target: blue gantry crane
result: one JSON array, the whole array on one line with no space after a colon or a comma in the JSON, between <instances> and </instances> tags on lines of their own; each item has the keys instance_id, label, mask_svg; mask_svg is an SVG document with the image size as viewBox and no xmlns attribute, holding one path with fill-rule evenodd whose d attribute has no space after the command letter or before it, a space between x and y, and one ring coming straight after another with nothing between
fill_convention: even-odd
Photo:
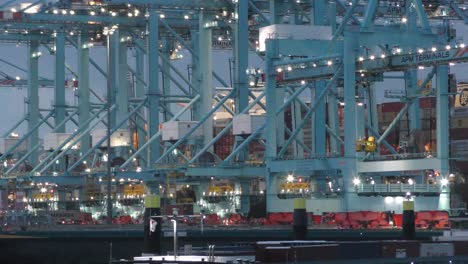
<instances>
[{"instance_id":1,"label":"blue gantry crane","mask_svg":"<svg viewBox=\"0 0 468 264\"><path fill-rule=\"evenodd\" d=\"M211 1L105 0L101 1L39 1L24 6L10 1L0 6L1 41L27 44L27 115L4 134L5 147L0 158L4 168L0 182L5 186L13 182L26 191L26 202L46 184L68 187L58 189L55 209L64 209L65 202L89 200L98 196L86 194L86 186L103 186L102 196L117 200L118 192L111 189L119 184L144 184L147 189L138 199L149 193L165 195L169 203L175 203L180 186L190 186L196 194L196 210L223 210L227 213L249 214L251 196L264 197L267 212L291 212L292 198L307 197L307 210L316 213L361 210L380 210L401 211L401 205L385 203L385 197L413 196L420 209L450 209L448 179L451 174L449 143L449 98L454 95L449 84L450 65L468 61L468 49L454 29L453 22L466 24L468 18L465 1L381 0L297 0L216 0ZM419 99L427 96L422 90L433 78L435 86L432 96L436 98L436 153L414 149L401 154L387 139L404 116L408 117L410 138L416 138L420 129ZM406 104L384 131L380 130L377 104L379 91L394 72L403 74L404 86L393 89L405 91L399 98ZM220 43L232 50L232 86L226 80L212 47ZM40 85L54 85L53 103L48 111L39 107ZM66 103L66 70L74 76L76 105ZM94 69L107 87L104 98L91 86L96 86L89 73ZM76 58L76 72L67 63L66 46L73 47ZM53 81L39 77L39 67L49 67L54 73ZM26 121L27 125L24 135L12 139L9 135ZM231 196L228 203L210 204L211 196ZM54 66L40 64L46 50L54 57ZM412 183L392 182L386 179L406 176ZM93 51L105 52L105 63L93 57ZM185 73L176 60L184 60L191 71ZM47 126L48 130L41 141L39 130ZM438 176L435 183L426 180L429 174ZM381 146L393 155L379 155ZM251 66L252 60L258 60L263 67ZM418 71L426 75L418 85Z\"/></svg>"}]
</instances>

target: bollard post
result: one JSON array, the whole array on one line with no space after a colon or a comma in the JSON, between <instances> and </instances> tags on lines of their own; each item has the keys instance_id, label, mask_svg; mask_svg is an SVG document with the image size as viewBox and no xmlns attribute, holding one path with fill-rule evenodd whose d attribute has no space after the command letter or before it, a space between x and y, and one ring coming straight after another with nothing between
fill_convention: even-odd
<instances>
[{"instance_id":1,"label":"bollard post","mask_svg":"<svg viewBox=\"0 0 468 264\"><path fill-rule=\"evenodd\" d=\"M414 201L403 201L403 222L402 226L403 234L403 239L407 240L411 240L415 239L415 222L414 205Z\"/></svg>"},{"instance_id":2,"label":"bollard post","mask_svg":"<svg viewBox=\"0 0 468 264\"><path fill-rule=\"evenodd\" d=\"M144 245L143 254L161 254L161 218L159 217L155 218L151 218L151 216L161 216L160 201L160 195L149 195L145 197L144 228Z\"/></svg>"},{"instance_id":3,"label":"bollard post","mask_svg":"<svg viewBox=\"0 0 468 264\"><path fill-rule=\"evenodd\" d=\"M306 200L303 198L295 198L294 201L293 223L293 235L294 239L303 240L307 239L307 226L308 222L307 219L306 204Z\"/></svg>"}]
</instances>

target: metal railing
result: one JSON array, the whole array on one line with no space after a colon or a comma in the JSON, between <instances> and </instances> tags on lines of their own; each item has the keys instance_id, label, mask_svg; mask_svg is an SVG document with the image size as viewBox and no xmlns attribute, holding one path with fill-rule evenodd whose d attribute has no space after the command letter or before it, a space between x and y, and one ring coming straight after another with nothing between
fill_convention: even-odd
<instances>
[{"instance_id":1,"label":"metal railing","mask_svg":"<svg viewBox=\"0 0 468 264\"><path fill-rule=\"evenodd\" d=\"M357 193L366 194L364 193L383 194L403 194L407 193L416 194L439 194L441 191L441 186L437 184L411 184L413 185L407 184L361 184L356 186Z\"/></svg>"},{"instance_id":2,"label":"metal railing","mask_svg":"<svg viewBox=\"0 0 468 264\"><path fill-rule=\"evenodd\" d=\"M373 155L369 156L366 160L367 161L377 161L396 160L415 159L434 158L436 157L436 153L428 152L424 153L405 153L386 155L379 155L381 156Z\"/></svg>"}]
</instances>

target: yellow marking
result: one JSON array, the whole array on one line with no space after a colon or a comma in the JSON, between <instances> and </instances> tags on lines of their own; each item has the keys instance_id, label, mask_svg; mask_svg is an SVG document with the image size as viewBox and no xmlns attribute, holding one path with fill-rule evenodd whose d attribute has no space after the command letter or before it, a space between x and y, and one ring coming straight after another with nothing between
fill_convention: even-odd
<instances>
[{"instance_id":1,"label":"yellow marking","mask_svg":"<svg viewBox=\"0 0 468 264\"><path fill-rule=\"evenodd\" d=\"M294 199L294 209L306 209L306 200L303 198L298 198Z\"/></svg>"},{"instance_id":2,"label":"yellow marking","mask_svg":"<svg viewBox=\"0 0 468 264\"><path fill-rule=\"evenodd\" d=\"M160 196L158 195L149 195L145 197L145 208L160 208Z\"/></svg>"},{"instance_id":3,"label":"yellow marking","mask_svg":"<svg viewBox=\"0 0 468 264\"><path fill-rule=\"evenodd\" d=\"M414 201L403 201L403 210L406 211L414 211Z\"/></svg>"}]
</instances>

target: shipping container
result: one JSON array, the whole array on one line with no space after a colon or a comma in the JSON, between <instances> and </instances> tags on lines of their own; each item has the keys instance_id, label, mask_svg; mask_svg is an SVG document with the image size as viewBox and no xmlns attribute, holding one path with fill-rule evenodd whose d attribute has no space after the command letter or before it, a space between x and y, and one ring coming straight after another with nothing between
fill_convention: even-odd
<instances>
[{"instance_id":1,"label":"shipping container","mask_svg":"<svg viewBox=\"0 0 468 264\"><path fill-rule=\"evenodd\" d=\"M378 121L380 121L384 123L390 123L394 120L397 115L397 113L395 112L384 112L382 115L382 119Z\"/></svg>"},{"instance_id":2,"label":"shipping container","mask_svg":"<svg viewBox=\"0 0 468 264\"><path fill-rule=\"evenodd\" d=\"M298 262L306 263L311 261L322 260L332 260L339 257L338 244L330 244L326 241L300 241L293 240L289 241L265 241L257 242L255 246L255 256L256 262L265 263L275 263Z\"/></svg>"},{"instance_id":3,"label":"shipping container","mask_svg":"<svg viewBox=\"0 0 468 264\"><path fill-rule=\"evenodd\" d=\"M164 215L173 215L176 210L177 212L177 214L180 215L193 215L193 204L178 204L176 205L163 205L162 208L162 212L160 212Z\"/></svg>"},{"instance_id":4,"label":"shipping container","mask_svg":"<svg viewBox=\"0 0 468 264\"><path fill-rule=\"evenodd\" d=\"M457 140L468 139L468 128L455 128L450 130L450 136L451 140Z\"/></svg>"},{"instance_id":5,"label":"shipping container","mask_svg":"<svg viewBox=\"0 0 468 264\"><path fill-rule=\"evenodd\" d=\"M287 246L271 246L265 248L265 254L263 257L263 261L260 262L265 263L285 263L289 262L292 257L291 255L290 257L291 251L291 247Z\"/></svg>"},{"instance_id":6,"label":"shipping container","mask_svg":"<svg viewBox=\"0 0 468 264\"><path fill-rule=\"evenodd\" d=\"M9 137L7 138L0 138L0 153L4 153L10 149L16 144L20 141L21 138L17 137ZM27 140L25 140L10 153L17 153L26 152L27 150Z\"/></svg>"},{"instance_id":7,"label":"shipping container","mask_svg":"<svg viewBox=\"0 0 468 264\"><path fill-rule=\"evenodd\" d=\"M44 138L44 142L43 147L44 145L44 150L54 150L60 146L71 136L72 136L72 133L48 133L50 134L46 134ZM80 144L78 141L75 145L70 148L74 149L78 149L80 148ZM72 141L72 140L62 147L62 149L69 148Z\"/></svg>"},{"instance_id":8,"label":"shipping container","mask_svg":"<svg viewBox=\"0 0 468 264\"><path fill-rule=\"evenodd\" d=\"M458 170L463 171L468 171L468 161L454 161L455 166Z\"/></svg>"},{"instance_id":9,"label":"shipping container","mask_svg":"<svg viewBox=\"0 0 468 264\"><path fill-rule=\"evenodd\" d=\"M425 108L434 108L435 110L436 104L436 98L434 97L426 97L424 98L420 98L419 101L419 107L424 109Z\"/></svg>"},{"instance_id":10,"label":"shipping container","mask_svg":"<svg viewBox=\"0 0 468 264\"><path fill-rule=\"evenodd\" d=\"M381 247L381 243L374 241L360 241L358 242L341 242L339 248L339 255L341 259L370 259L379 258L382 256Z\"/></svg>"},{"instance_id":11,"label":"shipping container","mask_svg":"<svg viewBox=\"0 0 468 264\"><path fill-rule=\"evenodd\" d=\"M384 258L406 258L419 257L419 242L415 241L382 241L382 245L381 250L383 259Z\"/></svg>"},{"instance_id":12,"label":"shipping container","mask_svg":"<svg viewBox=\"0 0 468 264\"><path fill-rule=\"evenodd\" d=\"M131 142L131 133L129 130L123 129L118 129L118 130L113 133L112 132L110 143L112 148L113 147L121 147L130 146ZM97 145L97 143L107 136L107 130L105 129L97 129L92 132L92 146L93 146ZM101 147L106 147L107 145L107 140L104 140L100 146Z\"/></svg>"},{"instance_id":13,"label":"shipping container","mask_svg":"<svg viewBox=\"0 0 468 264\"><path fill-rule=\"evenodd\" d=\"M313 245L293 246L291 252L289 261L307 263L313 261L323 261L339 259L340 257L338 253L339 248L339 244L328 244L326 245Z\"/></svg>"},{"instance_id":14,"label":"shipping container","mask_svg":"<svg viewBox=\"0 0 468 264\"><path fill-rule=\"evenodd\" d=\"M454 245L451 243L421 243L420 246L420 257L437 257L454 256Z\"/></svg>"},{"instance_id":15,"label":"shipping container","mask_svg":"<svg viewBox=\"0 0 468 264\"><path fill-rule=\"evenodd\" d=\"M454 248L454 252L456 256L468 256L468 241L455 241L453 242Z\"/></svg>"},{"instance_id":16,"label":"shipping container","mask_svg":"<svg viewBox=\"0 0 468 264\"><path fill-rule=\"evenodd\" d=\"M383 103L381 104L381 108L383 113L389 113L387 112L398 113L404 106L404 104L400 102L390 102L388 103Z\"/></svg>"},{"instance_id":17,"label":"shipping container","mask_svg":"<svg viewBox=\"0 0 468 264\"><path fill-rule=\"evenodd\" d=\"M451 120L450 128L468 128L468 117L453 117Z\"/></svg>"},{"instance_id":18,"label":"shipping container","mask_svg":"<svg viewBox=\"0 0 468 264\"><path fill-rule=\"evenodd\" d=\"M243 115L238 115L234 116L233 121L233 134L236 135L248 135L253 133L259 128L264 125L264 124L266 120L266 116L257 115L241 114Z\"/></svg>"},{"instance_id":19,"label":"shipping container","mask_svg":"<svg viewBox=\"0 0 468 264\"><path fill-rule=\"evenodd\" d=\"M169 141L178 140L186 135L188 131L192 129L199 121L169 121L161 124L162 136L162 141ZM189 139L202 138L203 136L203 126L198 126L195 130L189 137Z\"/></svg>"}]
</instances>

